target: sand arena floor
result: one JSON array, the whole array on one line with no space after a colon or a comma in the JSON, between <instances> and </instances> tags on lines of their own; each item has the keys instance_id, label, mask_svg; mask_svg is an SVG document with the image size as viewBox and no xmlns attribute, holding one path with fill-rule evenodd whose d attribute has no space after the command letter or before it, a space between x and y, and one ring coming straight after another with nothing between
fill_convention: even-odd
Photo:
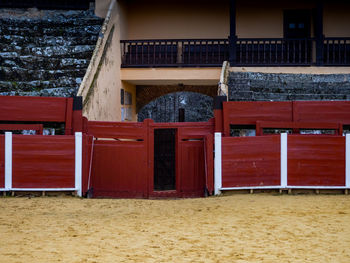
<instances>
[{"instance_id":1,"label":"sand arena floor","mask_svg":"<svg viewBox=\"0 0 350 263\"><path fill-rule=\"evenodd\" d=\"M200 199L166 200L105 200L82 199L70 197L10 198L0 198L0 262L294 262L350 262L350 196L340 195L308 195L298 196L258 194L254 195L238 195Z\"/></svg>"}]
</instances>

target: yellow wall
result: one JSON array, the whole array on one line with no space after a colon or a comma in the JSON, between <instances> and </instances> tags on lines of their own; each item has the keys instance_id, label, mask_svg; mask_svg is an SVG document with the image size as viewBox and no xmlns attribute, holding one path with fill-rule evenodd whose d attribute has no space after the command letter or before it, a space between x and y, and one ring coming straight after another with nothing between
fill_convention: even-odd
<instances>
[{"instance_id":1,"label":"yellow wall","mask_svg":"<svg viewBox=\"0 0 350 263\"><path fill-rule=\"evenodd\" d=\"M137 0L130 1L126 0L119 0L121 6L125 6L125 11L126 17L123 21L126 32L122 32L122 39L164 39L187 38L225 38L229 36L229 0L219 0L215 1L205 0L202 1L198 0L170 0L166 1L162 0L155 0L151 1ZM290 9L312 9L316 7L316 0L311 0L307 1L303 0L284 1L276 0L261 1L255 0L237 0L237 15L236 19L237 27L237 35L241 38L274 38L283 37L283 10ZM350 9L350 3L344 3L344 1L335 0L326 2L324 9L324 32L326 36L350 36L350 17L349 13ZM313 25L311 25L311 32L313 36Z\"/></svg>"},{"instance_id":2,"label":"yellow wall","mask_svg":"<svg viewBox=\"0 0 350 263\"><path fill-rule=\"evenodd\" d=\"M225 0L216 0L215 2L208 0L156 0L152 1L136 0L130 1L124 0L120 2L127 4L127 39L161 39L168 38L172 39L179 38L227 38L229 34L229 1Z\"/></svg>"},{"instance_id":3,"label":"yellow wall","mask_svg":"<svg viewBox=\"0 0 350 263\"><path fill-rule=\"evenodd\" d=\"M110 19L106 27L101 43L97 45L97 46L82 84L77 94L83 96L83 105L84 103L83 113L89 120L112 121L121 121L121 99L120 92L121 88L124 88L133 94L133 104L131 107L135 108L136 103L135 99L135 89L130 85L122 83L120 74L121 56L120 44L121 34L125 33L125 25L124 21L125 17L124 12L124 8L116 2L112 11ZM100 12L103 13L102 8Z\"/></svg>"},{"instance_id":4,"label":"yellow wall","mask_svg":"<svg viewBox=\"0 0 350 263\"><path fill-rule=\"evenodd\" d=\"M314 1L304 1L300 0L286 1L273 0L265 1L252 1L238 0L237 7L236 24L237 36L241 38L279 38L283 37L283 10L290 9L310 9L315 6Z\"/></svg>"},{"instance_id":5,"label":"yellow wall","mask_svg":"<svg viewBox=\"0 0 350 263\"><path fill-rule=\"evenodd\" d=\"M342 1L337 1L335 0L325 4L324 9L324 33L326 37L350 37L350 0L346 3Z\"/></svg>"},{"instance_id":6,"label":"yellow wall","mask_svg":"<svg viewBox=\"0 0 350 263\"><path fill-rule=\"evenodd\" d=\"M122 81L122 88L126 91L130 93L131 93L132 97L132 105L125 105L120 107L129 108L131 109L133 118L129 121L137 121L136 104L136 86L132 84Z\"/></svg>"}]
</instances>

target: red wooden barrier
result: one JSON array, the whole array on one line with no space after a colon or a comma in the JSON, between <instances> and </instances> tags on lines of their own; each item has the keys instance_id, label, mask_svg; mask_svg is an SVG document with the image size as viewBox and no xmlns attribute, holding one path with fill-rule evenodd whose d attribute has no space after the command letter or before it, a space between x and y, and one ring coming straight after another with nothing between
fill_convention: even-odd
<instances>
[{"instance_id":1,"label":"red wooden barrier","mask_svg":"<svg viewBox=\"0 0 350 263\"><path fill-rule=\"evenodd\" d=\"M196 141L181 141L180 144L181 155L180 164L181 191L181 196L184 197L194 196L196 197L204 195L205 179L205 172L204 139Z\"/></svg>"},{"instance_id":2,"label":"red wooden barrier","mask_svg":"<svg viewBox=\"0 0 350 263\"><path fill-rule=\"evenodd\" d=\"M223 102L223 112L224 116L223 120L224 124L224 136L230 136L230 124L249 125L255 125L257 121L282 121L287 122L292 121L293 114L292 109L292 102L251 102L244 101L240 102Z\"/></svg>"},{"instance_id":3,"label":"red wooden barrier","mask_svg":"<svg viewBox=\"0 0 350 263\"><path fill-rule=\"evenodd\" d=\"M88 133L96 138L93 148L93 158L91 176L91 185L93 189L93 195L96 197L147 197L147 129L144 123L127 123L105 122L89 122L87 124ZM106 140L102 138L110 138Z\"/></svg>"},{"instance_id":4,"label":"red wooden barrier","mask_svg":"<svg viewBox=\"0 0 350 263\"><path fill-rule=\"evenodd\" d=\"M147 197L147 150L146 143L142 141L111 141L97 140L94 144L94 148L92 177L93 197Z\"/></svg>"},{"instance_id":5,"label":"red wooden barrier","mask_svg":"<svg viewBox=\"0 0 350 263\"><path fill-rule=\"evenodd\" d=\"M203 196L206 187L210 195L213 191L213 142L214 120L211 120L205 123L157 123L149 122L149 139L148 143L149 147L148 154L149 161L148 178L148 188L149 196L154 197L163 197L167 196L180 197L188 197ZM172 128L177 130L176 153L176 191L171 191L165 192L153 190L153 181L154 153L153 149L154 139L154 129Z\"/></svg>"},{"instance_id":6,"label":"red wooden barrier","mask_svg":"<svg viewBox=\"0 0 350 263\"><path fill-rule=\"evenodd\" d=\"M350 124L350 114L349 116L350 108L350 101L294 101L293 104L293 120L296 122L328 122L335 123Z\"/></svg>"},{"instance_id":7,"label":"red wooden barrier","mask_svg":"<svg viewBox=\"0 0 350 263\"><path fill-rule=\"evenodd\" d=\"M44 122L65 123L65 135L71 135L75 132L79 132L82 131L82 110L81 97L68 98L48 97L31 97L9 96L0 96L0 121L7 122L23 122L42 123Z\"/></svg>"},{"instance_id":8,"label":"red wooden barrier","mask_svg":"<svg viewBox=\"0 0 350 263\"><path fill-rule=\"evenodd\" d=\"M147 120L143 123L88 122L84 125L86 125L88 133L98 139L94 141L93 152L93 157L91 179L91 184L93 191L95 197L109 196L110 197L151 197L170 196L179 197L204 196L205 186L211 194L213 190L213 136L214 124L213 120L206 123L154 123L150 120ZM154 162L154 129L172 128L177 130L176 143L176 190L172 191L154 191L154 180L153 176Z\"/></svg>"},{"instance_id":9,"label":"red wooden barrier","mask_svg":"<svg viewBox=\"0 0 350 263\"><path fill-rule=\"evenodd\" d=\"M5 186L5 137L4 135L0 135L0 188L4 188Z\"/></svg>"},{"instance_id":10,"label":"red wooden barrier","mask_svg":"<svg viewBox=\"0 0 350 263\"><path fill-rule=\"evenodd\" d=\"M288 138L288 185L293 186L345 186L345 137L339 136L328 136L306 135L290 135Z\"/></svg>"},{"instance_id":11,"label":"red wooden barrier","mask_svg":"<svg viewBox=\"0 0 350 263\"><path fill-rule=\"evenodd\" d=\"M213 190L213 139L214 121L211 120L206 123L188 123L174 124L178 126L178 139L179 161L179 177L180 181L181 197L202 196L204 195L204 189L206 188L210 194Z\"/></svg>"},{"instance_id":12,"label":"red wooden barrier","mask_svg":"<svg viewBox=\"0 0 350 263\"><path fill-rule=\"evenodd\" d=\"M275 102L243 101L238 101L234 102L223 102L223 118L224 136L230 136L230 124L243 125L255 125L257 121L264 122L277 122L284 123L291 122L295 123L299 122L308 123L329 123L345 125L350 125L350 116L348 113L350 110L350 101L295 101ZM215 117L218 119L216 124L218 132L220 130L221 122L220 111L217 111Z\"/></svg>"},{"instance_id":13,"label":"red wooden barrier","mask_svg":"<svg viewBox=\"0 0 350 263\"><path fill-rule=\"evenodd\" d=\"M43 125L41 124L0 124L0 130L5 131L13 131L30 130L34 130L36 133L36 135L42 135L43 133Z\"/></svg>"},{"instance_id":14,"label":"red wooden barrier","mask_svg":"<svg viewBox=\"0 0 350 263\"><path fill-rule=\"evenodd\" d=\"M257 186L275 186L280 185L280 136L260 136L256 137L222 137L222 187L234 187Z\"/></svg>"},{"instance_id":15,"label":"red wooden barrier","mask_svg":"<svg viewBox=\"0 0 350 263\"><path fill-rule=\"evenodd\" d=\"M13 147L12 151L13 155L12 186L14 188L75 188L75 136L59 136L13 135Z\"/></svg>"},{"instance_id":16,"label":"red wooden barrier","mask_svg":"<svg viewBox=\"0 0 350 263\"><path fill-rule=\"evenodd\" d=\"M92 165L93 151L93 136L84 134L82 144L83 142L82 153L82 194L85 195L89 188L89 180L91 180Z\"/></svg>"},{"instance_id":17,"label":"red wooden barrier","mask_svg":"<svg viewBox=\"0 0 350 263\"><path fill-rule=\"evenodd\" d=\"M58 122L66 122L66 115L67 101L72 101L72 98L42 97L31 97L9 96L0 96L0 109L1 107L0 116L0 120L5 121L23 121Z\"/></svg>"},{"instance_id":18,"label":"red wooden barrier","mask_svg":"<svg viewBox=\"0 0 350 263\"><path fill-rule=\"evenodd\" d=\"M147 134L146 135L147 129L144 123L138 123L116 122L108 122L92 121L88 121L87 126L87 132L92 135L96 138L116 138L139 139L145 139Z\"/></svg>"}]
</instances>

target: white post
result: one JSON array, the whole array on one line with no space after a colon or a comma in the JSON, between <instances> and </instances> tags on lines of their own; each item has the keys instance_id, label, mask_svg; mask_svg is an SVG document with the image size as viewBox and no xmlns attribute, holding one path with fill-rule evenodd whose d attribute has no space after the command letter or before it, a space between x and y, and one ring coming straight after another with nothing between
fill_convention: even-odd
<instances>
[{"instance_id":1,"label":"white post","mask_svg":"<svg viewBox=\"0 0 350 263\"><path fill-rule=\"evenodd\" d=\"M281 174L280 182L281 180L281 188L286 188L288 184L287 171L287 133L281 133L281 139L280 143L281 145L281 149L280 154L281 154L280 158L281 164L280 170Z\"/></svg>"},{"instance_id":2,"label":"white post","mask_svg":"<svg viewBox=\"0 0 350 263\"><path fill-rule=\"evenodd\" d=\"M222 188L222 140L221 133L217 132L219 133L215 133L215 150L214 169L214 193L215 195L219 195L221 193L220 189Z\"/></svg>"},{"instance_id":3,"label":"white post","mask_svg":"<svg viewBox=\"0 0 350 263\"><path fill-rule=\"evenodd\" d=\"M5 189L7 190L11 190L12 188L12 132L5 132Z\"/></svg>"},{"instance_id":4,"label":"white post","mask_svg":"<svg viewBox=\"0 0 350 263\"><path fill-rule=\"evenodd\" d=\"M346 169L345 186L348 188L350 188L350 134L346 134L346 153L345 155L346 161L345 165Z\"/></svg>"},{"instance_id":5,"label":"white post","mask_svg":"<svg viewBox=\"0 0 350 263\"><path fill-rule=\"evenodd\" d=\"M82 133L80 132L76 132L75 135L75 188L77 191L77 195L81 197L82 195Z\"/></svg>"}]
</instances>

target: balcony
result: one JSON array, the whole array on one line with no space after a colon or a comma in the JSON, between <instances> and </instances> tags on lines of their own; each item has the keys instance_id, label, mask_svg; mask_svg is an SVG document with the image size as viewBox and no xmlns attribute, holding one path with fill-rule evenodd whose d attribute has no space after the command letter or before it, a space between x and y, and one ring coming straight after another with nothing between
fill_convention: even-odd
<instances>
[{"instance_id":1,"label":"balcony","mask_svg":"<svg viewBox=\"0 0 350 263\"><path fill-rule=\"evenodd\" d=\"M350 66L350 38L324 38L321 42L317 42L315 38L296 39L276 38L237 38L234 43L229 43L229 39L191 39L145 40L121 40L122 60L122 67L220 67L225 60L230 60L232 66L310 66L314 65L321 66Z\"/></svg>"},{"instance_id":2,"label":"balcony","mask_svg":"<svg viewBox=\"0 0 350 263\"><path fill-rule=\"evenodd\" d=\"M220 67L224 61L229 59L229 43L228 39L176 39L172 40L121 40L122 58L122 67L200 67Z\"/></svg>"}]
</instances>

